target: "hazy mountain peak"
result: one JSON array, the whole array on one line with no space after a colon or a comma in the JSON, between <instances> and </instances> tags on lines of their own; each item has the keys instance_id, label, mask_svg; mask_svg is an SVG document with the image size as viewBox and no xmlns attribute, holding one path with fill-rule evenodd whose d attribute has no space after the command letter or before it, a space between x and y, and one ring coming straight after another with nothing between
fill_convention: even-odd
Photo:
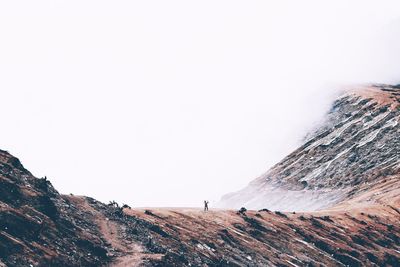
<instances>
[{"instance_id":1,"label":"hazy mountain peak","mask_svg":"<svg viewBox=\"0 0 400 267\"><path fill-rule=\"evenodd\" d=\"M235 193L229 194L223 197L219 204L220 207L233 208L244 206L255 209L264 207L279 210L315 210L328 207L347 198L365 185L371 185L377 183L388 174L397 172L400 166L400 142L399 138L400 102L400 89L395 86L385 85L372 85L349 90L335 101L321 126L312 133L304 144L281 161L264 174L250 183L247 187Z\"/></svg>"}]
</instances>

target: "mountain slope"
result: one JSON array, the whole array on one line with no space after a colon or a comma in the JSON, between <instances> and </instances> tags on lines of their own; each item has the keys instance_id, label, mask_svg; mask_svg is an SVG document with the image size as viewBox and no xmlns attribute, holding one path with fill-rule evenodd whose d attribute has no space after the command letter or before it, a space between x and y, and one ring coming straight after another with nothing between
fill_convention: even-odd
<instances>
[{"instance_id":1,"label":"mountain slope","mask_svg":"<svg viewBox=\"0 0 400 267\"><path fill-rule=\"evenodd\" d=\"M376 86L349 93L336 101L326 123L312 135L305 144L243 190L224 198L222 202L233 206L262 207L259 211L213 210L204 213L201 209L139 209L123 208L114 203L107 205L88 197L59 194L46 178L38 179L23 167L19 160L5 151L0 150L0 266L400 266L400 181L399 158L399 89L387 86ZM296 209L303 212L281 212ZM282 210L274 212L267 209Z\"/></svg>"},{"instance_id":2,"label":"mountain slope","mask_svg":"<svg viewBox=\"0 0 400 267\"><path fill-rule=\"evenodd\" d=\"M26 266L39 264L44 265L80 265L95 266L101 262L106 262L106 253L103 240L99 238L98 232L94 230L94 224L88 220L84 222L85 228L79 227L79 223L82 219L82 211L77 209L64 200L60 196L46 179L36 179L21 165L20 161L4 151L0 151L0 260L9 266Z\"/></svg>"},{"instance_id":3,"label":"mountain slope","mask_svg":"<svg viewBox=\"0 0 400 267\"><path fill-rule=\"evenodd\" d=\"M400 108L400 88L384 85L375 85L349 92L335 101L323 125L311 135L305 144L289 155L263 175L253 181L245 188L237 192L224 196L218 206L225 208L238 208L242 206L254 209L266 207L271 209L288 211L297 210L309 211L328 207L358 193L363 187L363 190L378 183L388 175L398 173L400 166Z\"/></svg>"},{"instance_id":4,"label":"mountain slope","mask_svg":"<svg viewBox=\"0 0 400 267\"><path fill-rule=\"evenodd\" d=\"M143 253L151 253L148 258L158 258L157 253L167 251L153 240L152 234L156 227L150 223L136 218L124 216L121 208L114 205L106 205L90 198L70 195L60 195L46 178L37 179L21 165L19 160L5 151L0 150L0 266L100 266L112 264L123 266L130 262L141 262Z\"/></svg>"}]
</instances>

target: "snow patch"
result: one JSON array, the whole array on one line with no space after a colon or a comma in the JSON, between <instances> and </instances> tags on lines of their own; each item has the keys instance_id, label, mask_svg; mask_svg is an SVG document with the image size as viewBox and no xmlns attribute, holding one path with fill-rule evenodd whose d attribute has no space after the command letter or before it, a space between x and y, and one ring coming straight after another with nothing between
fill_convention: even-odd
<instances>
[{"instance_id":1,"label":"snow patch","mask_svg":"<svg viewBox=\"0 0 400 267\"><path fill-rule=\"evenodd\" d=\"M322 209L328 207L330 204L339 200L345 195L346 190L330 190L326 189L314 190L288 190L283 188L279 188L271 185L266 185L261 189L256 186L250 186L233 195L225 196L217 205L218 208L231 208L238 209L242 207L255 210L265 208L272 210L285 211L289 212L296 211L312 211Z\"/></svg>"}]
</instances>

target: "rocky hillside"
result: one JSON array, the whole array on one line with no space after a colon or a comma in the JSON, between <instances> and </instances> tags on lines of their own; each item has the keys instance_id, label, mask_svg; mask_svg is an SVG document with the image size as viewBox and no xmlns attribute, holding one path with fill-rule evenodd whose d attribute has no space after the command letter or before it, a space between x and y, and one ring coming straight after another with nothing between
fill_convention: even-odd
<instances>
[{"instance_id":1,"label":"rocky hillside","mask_svg":"<svg viewBox=\"0 0 400 267\"><path fill-rule=\"evenodd\" d=\"M124 215L123 208L114 203L107 205L87 197L68 195L60 195L46 178L36 178L22 166L19 160L5 151L0 150L0 266L107 266L111 265L120 266L130 266L142 263L149 265L157 265L160 261L161 255L164 260L180 262L180 256L169 251L168 247L157 240L165 236L166 232L157 225L133 216Z\"/></svg>"},{"instance_id":2,"label":"rocky hillside","mask_svg":"<svg viewBox=\"0 0 400 267\"><path fill-rule=\"evenodd\" d=\"M386 177L399 172L400 164L400 86L376 85L351 91L347 93L335 101L324 123L308 139L305 144L289 155L263 175L253 181L245 189L224 196L218 206L225 208L239 208L243 206L254 209L267 207L274 210L297 211L309 211L329 207L336 203L349 198L383 181Z\"/></svg>"},{"instance_id":3,"label":"rocky hillside","mask_svg":"<svg viewBox=\"0 0 400 267\"><path fill-rule=\"evenodd\" d=\"M100 238L92 222L88 221L82 222L82 211L72 206L60 196L46 179L36 179L21 165L20 161L4 151L0 151L0 266L25 266L41 264L46 265L90 265L94 266L107 259L104 243ZM84 223L84 228L79 224Z\"/></svg>"},{"instance_id":4,"label":"rocky hillside","mask_svg":"<svg viewBox=\"0 0 400 267\"><path fill-rule=\"evenodd\" d=\"M399 148L399 95L397 87L375 86L363 90L349 93L336 101L324 126L317 130L304 145L242 191L225 197L222 203L233 206L262 207L258 210L212 210L206 213L199 209L136 209L112 203L107 205L87 197L59 194L46 178L36 178L22 166L19 160L5 151L0 150L0 267L5 266L400 266L400 191Z\"/></svg>"}]
</instances>

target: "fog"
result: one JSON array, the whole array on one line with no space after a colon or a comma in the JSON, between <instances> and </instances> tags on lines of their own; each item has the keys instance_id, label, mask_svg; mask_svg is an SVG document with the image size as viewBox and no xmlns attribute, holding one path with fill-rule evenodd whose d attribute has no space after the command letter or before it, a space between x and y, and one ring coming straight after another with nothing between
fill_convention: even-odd
<instances>
[{"instance_id":1,"label":"fog","mask_svg":"<svg viewBox=\"0 0 400 267\"><path fill-rule=\"evenodd\" d=\"M0 61L1 119L0 147L20 158L25 167L38 177L47 176L59 192L89 195L106 202L112 199L135 206L200 206L205 198L216 202L223 194L240 189L298 146L304 137L323 117L334 97L349 85L368 83L400 83L400 3L396 1L310 1L82 1L4 1L0 3Z\"/></svg>"}]
</instances>

